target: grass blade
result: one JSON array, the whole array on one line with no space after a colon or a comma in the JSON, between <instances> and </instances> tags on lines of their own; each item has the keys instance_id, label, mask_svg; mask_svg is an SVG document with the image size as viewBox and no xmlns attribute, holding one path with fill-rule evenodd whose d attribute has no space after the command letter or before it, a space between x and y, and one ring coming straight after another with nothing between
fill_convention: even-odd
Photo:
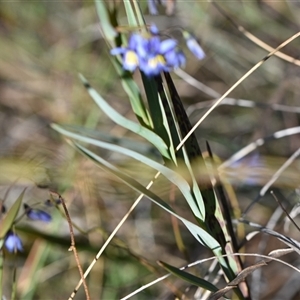
<instances>
[{"instance_id":1,"label":"grass blade","mask_svg":"<svg viewBox=\"0 0 300 300\"><path fill-rule=\"evenodd\" d=\"M168 147L160 137L150 130L126 118L120 114L115 110L93 89L81 74L80 77L92 98L96 103L107 115L109 117L116 123L129 130L138 134L146 139L155 146L164 157L169 158L170 156L168 152Z\"/></svg>"},{"instance_id":2,"label":"grass blade","mask_svg":"<svg viewBox=\"0 0 300 300\"><path fill-rule=\"evenodd\" d=\"M12 226L17 215L19 211L23 198L26 188L25 188L12 206L3 220L1 220L0 225L0 239L3 239L8 231Z\"/></svg>"},{"instance_id":3,"label":"grass blade","mask_svg":"<svg viewBox=\"0 0 300 300\"><path fill-rule=\"evenodd\" d=\"M203 229L199 226L194 224L182 217L175 213L171 207L166 203L162 199L152 192L148 190L142 185L132 178L120 171L114 166L107 161L102 158L79 144L75 142L70 143L78 150L83 154L93 161L100 167L106 171L114 175L129 186L138 192L145 195L149 199L157 205L180 220L181 220L198 242L207 247L213 250L213 252L219 257L223 254L220 246L218 242L210 235ZM225 260L223 259L224 266L226 266Z\"/></svg>"},{"instance_id":4,"label":"grass blade","mask_svg":"<svg viewBox=\"0 0 300 300\"><path fill-rule=\"evenodd\" d=\"M114 28L111 24L110 19L108 12L109 11L107 6L106 6L104 1L100 0L95 0L95 2L97 13L99 17L100 22L103 32L105 36L108 40L112 40L116 38L117 37L117 33Z\"/></svg>"},{"instance_id":5,"label":"grass blade","mask_svg":"<svg viewBox=\"0 0 300 300\"><path fill-rule=\"evenodd\" d=\"M160 172L167 178L177 186L185 197L189 204L194 214L197 218L202 219L201 213L198 208L192 195L190 187L186 180L180 175L171 169L149 158L129 149L124 148L119 146L90 138L84 137L74 133L68 131L56 124L51 124L52 128L64 135L70 138L78 140L82 142L97 146L102 148L120 153L126 155L135 159L151 167Z\"/></svg>"},{"instance_id":6,"label":"grass blade","mask_svg":"<svg viewBox=\"0 0 300 300\"><path fill-rule=\"evenodd\" d=\"M160 261L159 260L159 265L174 275L196 286L198 286L210 291L214 292L218 291L218 288L214 285L207 281L201 278L195 276L191 274L181 270L164 262Z\"/></svg>"}]
</instances>

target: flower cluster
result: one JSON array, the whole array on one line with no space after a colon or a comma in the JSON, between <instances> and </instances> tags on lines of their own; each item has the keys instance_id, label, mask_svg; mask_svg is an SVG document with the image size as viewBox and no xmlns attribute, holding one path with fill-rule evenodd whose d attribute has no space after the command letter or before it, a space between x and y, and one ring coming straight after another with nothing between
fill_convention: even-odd
<instances>
[{"instance_id":1,"label":"flower cluster","mask_svg":"<svg viewBox=\"0 0 300 300\"><path fill-rule=\"evenodd\" d=\"M28 204L24 203L23 206L25 211L23 216L26 215L28 219L35 221L50 222L52 219L51 215L43 210L30 207ZM4 245L6 249L10 252L19 251L23 251L23 246L22 242L20 238L14 231L10 229L6 234L4 240ZM48 206L52 205L52 204L51 200L46 200L44 204ZM6 208L2 203L1 208L1 212L4 213L6 212ZM55 204L59 205L62 202L58 199L59 200L55 200ZM20 219L19 217L19 219L15 221L15 223L19 221Z\"/></svg>"},{"instance_id":2,"label":"flower cluster","mask_svg":"<svg viewBox=\"0 0 300 300\"><path fill-rule=\"evenodd\" d=\"M168 72L172 70L185 65L186 58L183 52L178 49L178 42L174 39L170 39L162 40L159 35L159 30L154 24L150 28L150 36L145 37L138 33L134 33L129 37L128 47L116 47L111 50L111 55L121 55L122 57L123 69L132 72L139 68L143 73L149 77L157 75L162 72ZM186 41L186 45L196 58L201 59L205 58L205 53L193 35L186 31L182 31L183 35Z\"/></svg>"},{"instance_id":3,"label":"flower cluster","mask_svg":"<svg viewBox=\"0 0 300 300\"><path fill-rule=\"evenodd\" d=\"M130 37L128 47L118 47L111 50L111 55L122 55L123 61L123 68L129 71L133 71L138 67L146 76L154 76L164 71L166 72L170 71L174 68L180 67L185 64L185 56L177 47L177 40L171 39L161 40L158 34L159 32L156 26L152 25L150 29L150 37L146 38L137 33L133 33Z\"/></svg>"}]
</instances>

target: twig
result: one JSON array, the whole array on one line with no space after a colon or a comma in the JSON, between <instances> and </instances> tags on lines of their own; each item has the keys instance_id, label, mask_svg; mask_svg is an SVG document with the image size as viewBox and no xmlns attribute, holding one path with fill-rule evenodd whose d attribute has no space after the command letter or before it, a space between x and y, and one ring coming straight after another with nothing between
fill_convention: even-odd
<instances>
[{"instance_id":1,"label":"twig","mask_svg":"<svg viewBox=\"0 0 300 300\"><path fill-rule=\"evenodd\" d=\"M177 147L176 150L177 151L182 148L182 147L185 143L198 127L206 118L222 101L224 99L238 86L267 60L272 56L278 51L294 40L300 36L300 31L285 41L267 55L254 66L244 75L230 88L217 100L214 104L198 121L189 132L181 141Z\"/></svg>"},{"instance_id":2,"label":"twig","mask_svg":"<svg viewBox=\"0 0 300 300\"><path fill-rule=\"evenodd\" d=\"M251 209L253 205L259 201L265 194L272 185L280 176L294 161L299 155L300 157L300 148L298 148L280 168L275 172L271 178L263 187L260 191L258 196L255 200L251 202L245 210L243 214L244 217L250 209Z\"/></svg>"},{"instance_id":3,"label":"twig","mask_svg":"<svg viewBox=\"0 0 300 300\"><path fill-rule=\"evenodd\" d=\"M85 279L88 275L100 257L104 251L116 234L121 227L127 219L131 213L138 204L143 197L145 195L141 194L135 201L130 208L128 212L127 212L119 223L114 230L110 235L99 251L90 265L87 269L84 274L82 274L81 278L68 300L73 300L75 296L81 285L85 283ZM159 171L154 177L155 178L151 181L150 181L146 188L149 189L153 184L155 180L159 177L160 173Z\"/></svg>"},{"instance_id":4,"label":"twig","mask_svg":"<svg viewBox=\"0 0 300 300\"><path fill-rule=\"evenodd\" d=\"M245 29L244 27L236 23L223 8L219 6L216 2L212 1L208 1L211 2L220 13L227 18L228 21L232 23L232 25L236 28L245 36L254 43L263 49L270 52L275 50L275 49L258 38ZM297 59L293 57L279 51L277 51L274 55L286 61L295 65L300 66L300 60Z\"/></svg>"},{"instance_id":5,"label":"twig","mask_svg":"<svg viewBox=\"0 0 300 300\"><path fill-rule=\"evenodd\" d=\"M71 245L68 251L72 251L74 254L75 259L80 275L84 288L86 296L86 299L89 300L91 299L89 293L88 289L84 276L82 268L80 264L78 253L75 244L75 238L72 223L69 213L64 200L62 196L60 194L53 192L50 193L56 193L61 201L66 217L69 227L71 241ZM74 299L70 297L69 297L69 299Z\"/></svg>"},{"instance_id":6,"label":"twig","mask_svg":"<svg viewBox=\"0 0 300 300\"><path fill-rule=\"evenodd\" d=\"M276 261L285 265L289 267L299 273L300 273L300 270L292 265L282 260L277 258L281 256L281 254L276 255L276 253L274 256L273 251L268 255L264 255L256 253L239 253L225 254L221 256L224 257L234 256L251 257L258 257L263 259L267 262L274 261ZM168 273L143 286L138 288L138 289L122 298L120 299L122 300L126 300L137 294L142 291L151 286L165 279L171 275L171 273ZM181 270L185 270L196 265L212 260L216 259L215 255L214 257L211 257L196 261L177 269ZM295 250L287 248L289 249L283 249L282 254L283 255L293 252Z\"/></svg>"}]
</instances>

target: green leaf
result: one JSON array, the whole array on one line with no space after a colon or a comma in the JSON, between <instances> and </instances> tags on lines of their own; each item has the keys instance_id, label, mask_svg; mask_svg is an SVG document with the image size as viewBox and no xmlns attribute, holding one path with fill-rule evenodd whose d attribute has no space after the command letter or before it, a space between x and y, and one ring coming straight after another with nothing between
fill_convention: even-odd
<instances>
[{"instance_id":1,"label":"green leaf","mask_svg":"<svg viewBox=\"0 0 300 300\"><path fill-rule=\"evenodd\" d=\"M146 125L149 129L152 125L151 119L149 119L149 114L145 107L138 87L135 81L134 81L130 72L124 71L118 57L112 57L112 62L118 74L120 75L123 88L129 97L133 110L137 117L139 121L142 125ZM125 7L128 12L128 16L131 15L131 17L128 17L129 23L136 26L137 25L137 21L135 18L131 3L130 4L128 0L125 4ZM145 23L138 10L137 14L139 21L140 26L145 26ZM134 3L136 7L139 4Z\"/></svg>"},{"instance_id":2,"label":"green leaf","mask_svg":"<svg viewBox=\"0 0 300 300\"><path fill-rule=\"evenodd\" d=\"M135 0L133 0L133 4L135 8L137 19L140 26L144 26L146 25L144 17L142 11L141 12L140 2L139 2Z\"/></svg>"},{"instance_id":3,"label":"green leaf","mask_svg":"<svg viewBox=\"0 0 300 300\"><path fill-rule=\"evenodd\" d=\"M7 213L5 217L0 223L0 239L4 238L6 234L12 226L17 215L19 211L22 201L26 188L25 188L22 192L18 198Z\"/></svg>"},{"instance_id":4,"label":"green leaf","mask_svg":"<svg viewBox=\"0 0 300 300\"><path fill-rule=\"evenodd\" d=\"M146 95L154 128L155 133L161 137L169 148L171 144L171 142L170 137L165 127L163 115L163 112L160 99L158 94L157 85L154 78L150 78L145 75L142 73L142 77L143 83L145 90Z\"/></svg>"},{"instance_id":5,"label":"green leaf","mask_svg":"<svg viewBox=\"0 0 300 300\"><path fill-rule=\"evenodd\" d=\"M73 146L83 154L93 161L99 166L106 171L114 175L129 186L140 193L144 195L153 202L160 207L177 218L182 221L187 228L196 239L200 243L205 246L211 249L218 257L221 264L226 268L226 261L221 257L222 251L220 245L212 236L199 226L194 224L182 217L175 213L172 208L159 197L132 178L119 170L114 166L107 161L102 158L79 144L75 142L70 142Z\"/></svg>"},{"instance_id":6,"label":"green leaf","mask_svg":"<svg viewBox=\"0 0 300 300\"><path fill-rule=\"evenodd\" d=\"M120 75L121 79L122 86L124 90L127 94L129 98L131 106L137 118L141 124L148 128L152 128L153 126L152 121L146 108L143 102L138 85L136 83L133 79L131 74L129 72L125 72L122 67L122 65L121 65L116 57L112 57L111 60L118 74Z\"/></svg>"},{"instance_id":7,"label":"green leaf","mask_svg":"<svg viewBox=\"0 0 300 300\"><path fill-rule=\"evenodd\" d=\"M170 113L167 114L168 118L169 125L171 130L173 142L176 146L181 142L182 138L187 134L191 127L191 125L171 77L169 73L165 72L165 77L169 91L169 96L164 89L160 88L159 91L162 98L167 104L165 105L166 109L170 110ZM192 169L191 161L197 157L203 161L198 143L196 138L193 134L186 142L182 148L177 151L177 155L183 159L186 167L190 175L192 183L192 188L198 207L201 212L201 215L205 218L207 212L199 186L194 174L193 167ZM212 191L209 196L214 196ZM210 200L215 201L213 197L211 197ZM213 210L212 214L215 212Z\"/></svg>"},{"instance_id":8,"label":"green leaf","mask_svg":"<svg viewBox=\"0 0 300 300\"><path fill-rule=\"evenodd\" d=\"M128 21L128 24L133 27L137 27L138 25L138 23L131 4L131 1L123 1L125 8Z\"/></svg>"},{"instance_id":9,"label":"green leaf","mask_svg":"<svg viewBox=\"0 0 300 300\"><path fill-rule=\"evenodd\" d=\"M151 127L153 126L152 121L149 115L149 113L146 109L141 97L139 89L137 85L134 80L130 77L122 77L122 85L125 92L126 92L129 97L130 103L133 110L138 119L142 125L146 125L147 127Z\"/></svg>"},{"instance_id":10,"label":"green leaf","mask_svg":"<svg viewBox=\"0 0 300 300\"><path fill-rule=\"evenodd\" d=\"M129 98L131 106L141 125L144 125L149 128L153 126L152 121L149 115L149 113L146 109L141 96L140 91L136 83L131 76L122 76L121 80L124 91L126 92ZM120 65L119 68L119 74L122 74L122 71Z\"/></svg>"},{"instance_id":11,"label":"green leaf","mask_svg":"<svg viewBox=\"0 0 300 300\"><path fill-rule=\"evenodd\" d=\"M81 74L80 77L92 98L96 103L107 115L110 118L116 123L125 128L132 131L146 139L155 146L164 157L170 158L167 145L164 142L159 136L150 130L126 118L120 114L109 105L97 92L97 91L92 88L84 77Z\"/></svg>"},{"instance_id":12,"label":"green leaf","mask_svg":"<svg viewBox=\"0 0 300 300\"><path fill-rule=\"evenodd\" d=\"M68 131L56 124L51 124L52 128L66 136L80 141L86 143L123 154L133 158L151 167L160 172L178 187L188 202L192 210L196 217L203 219L193 197L191 191L190 187L186 180L182 176L171 169L149 158L129 149L124 148L114 144L110 144L105 142L82 136Z\"/></svg>"},{"instance_id":13,"label":"green leaf","mask_svg":"<svg viewBox=\"0 0 300 300\"><path fill-rule=\"evenodd\" d=\"M203 288L206 290L208 290L214 292L218 291L218 288L214 285L207 281L201 278L195 276L191 274L181 270L164 262L160 261L157 263L160 265L168 271L178 277L192 284Z\"/></svg>"},{"instance_id":14,"label":"green leaf","mask_svg":"<svg viewBox=\"0 0 300 300\"><path fill-rule=\"evenodd\" d=\"M103 132L95 129L89 128L73 125L60 125L60 127L68 131L76 133L82 136L89 137L106 142L115 144L125 148L127 148L140 153L147 156L153 156L157 158L161 157L159 153L156 148L149 143L121 137L114 136L106 132Z\"/></svg>"},{"instance_id":15,"label":"green leaf","mask_svg":"<svg viewBox=\"0 0 300 300\"><path fill-rule=\"evenodd\" d=\"M104 1L100 0L95 0L95 3L97 11L102 29L105 36L108 40L114 40L117 36L118 35L116 31L112 25L111 24L107 6L106 6Z\"/></svg>"}]
</instances>

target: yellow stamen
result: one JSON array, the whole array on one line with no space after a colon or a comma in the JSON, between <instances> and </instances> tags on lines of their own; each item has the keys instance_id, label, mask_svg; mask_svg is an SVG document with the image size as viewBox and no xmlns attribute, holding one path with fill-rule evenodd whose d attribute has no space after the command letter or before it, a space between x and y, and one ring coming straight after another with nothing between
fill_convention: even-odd
<instances>
[{"instance_id":1,"label":"yellow stamen","mask_svg":"<svg viewBox=\"0 0 300 300\"><path fill-rule=\"evenodd\" d=\"M134 51L127 51L124 57L124 62L125 60L126 64L133 66L137 66L139 62L138 57Z\"/></svg>"}]
</instances>

